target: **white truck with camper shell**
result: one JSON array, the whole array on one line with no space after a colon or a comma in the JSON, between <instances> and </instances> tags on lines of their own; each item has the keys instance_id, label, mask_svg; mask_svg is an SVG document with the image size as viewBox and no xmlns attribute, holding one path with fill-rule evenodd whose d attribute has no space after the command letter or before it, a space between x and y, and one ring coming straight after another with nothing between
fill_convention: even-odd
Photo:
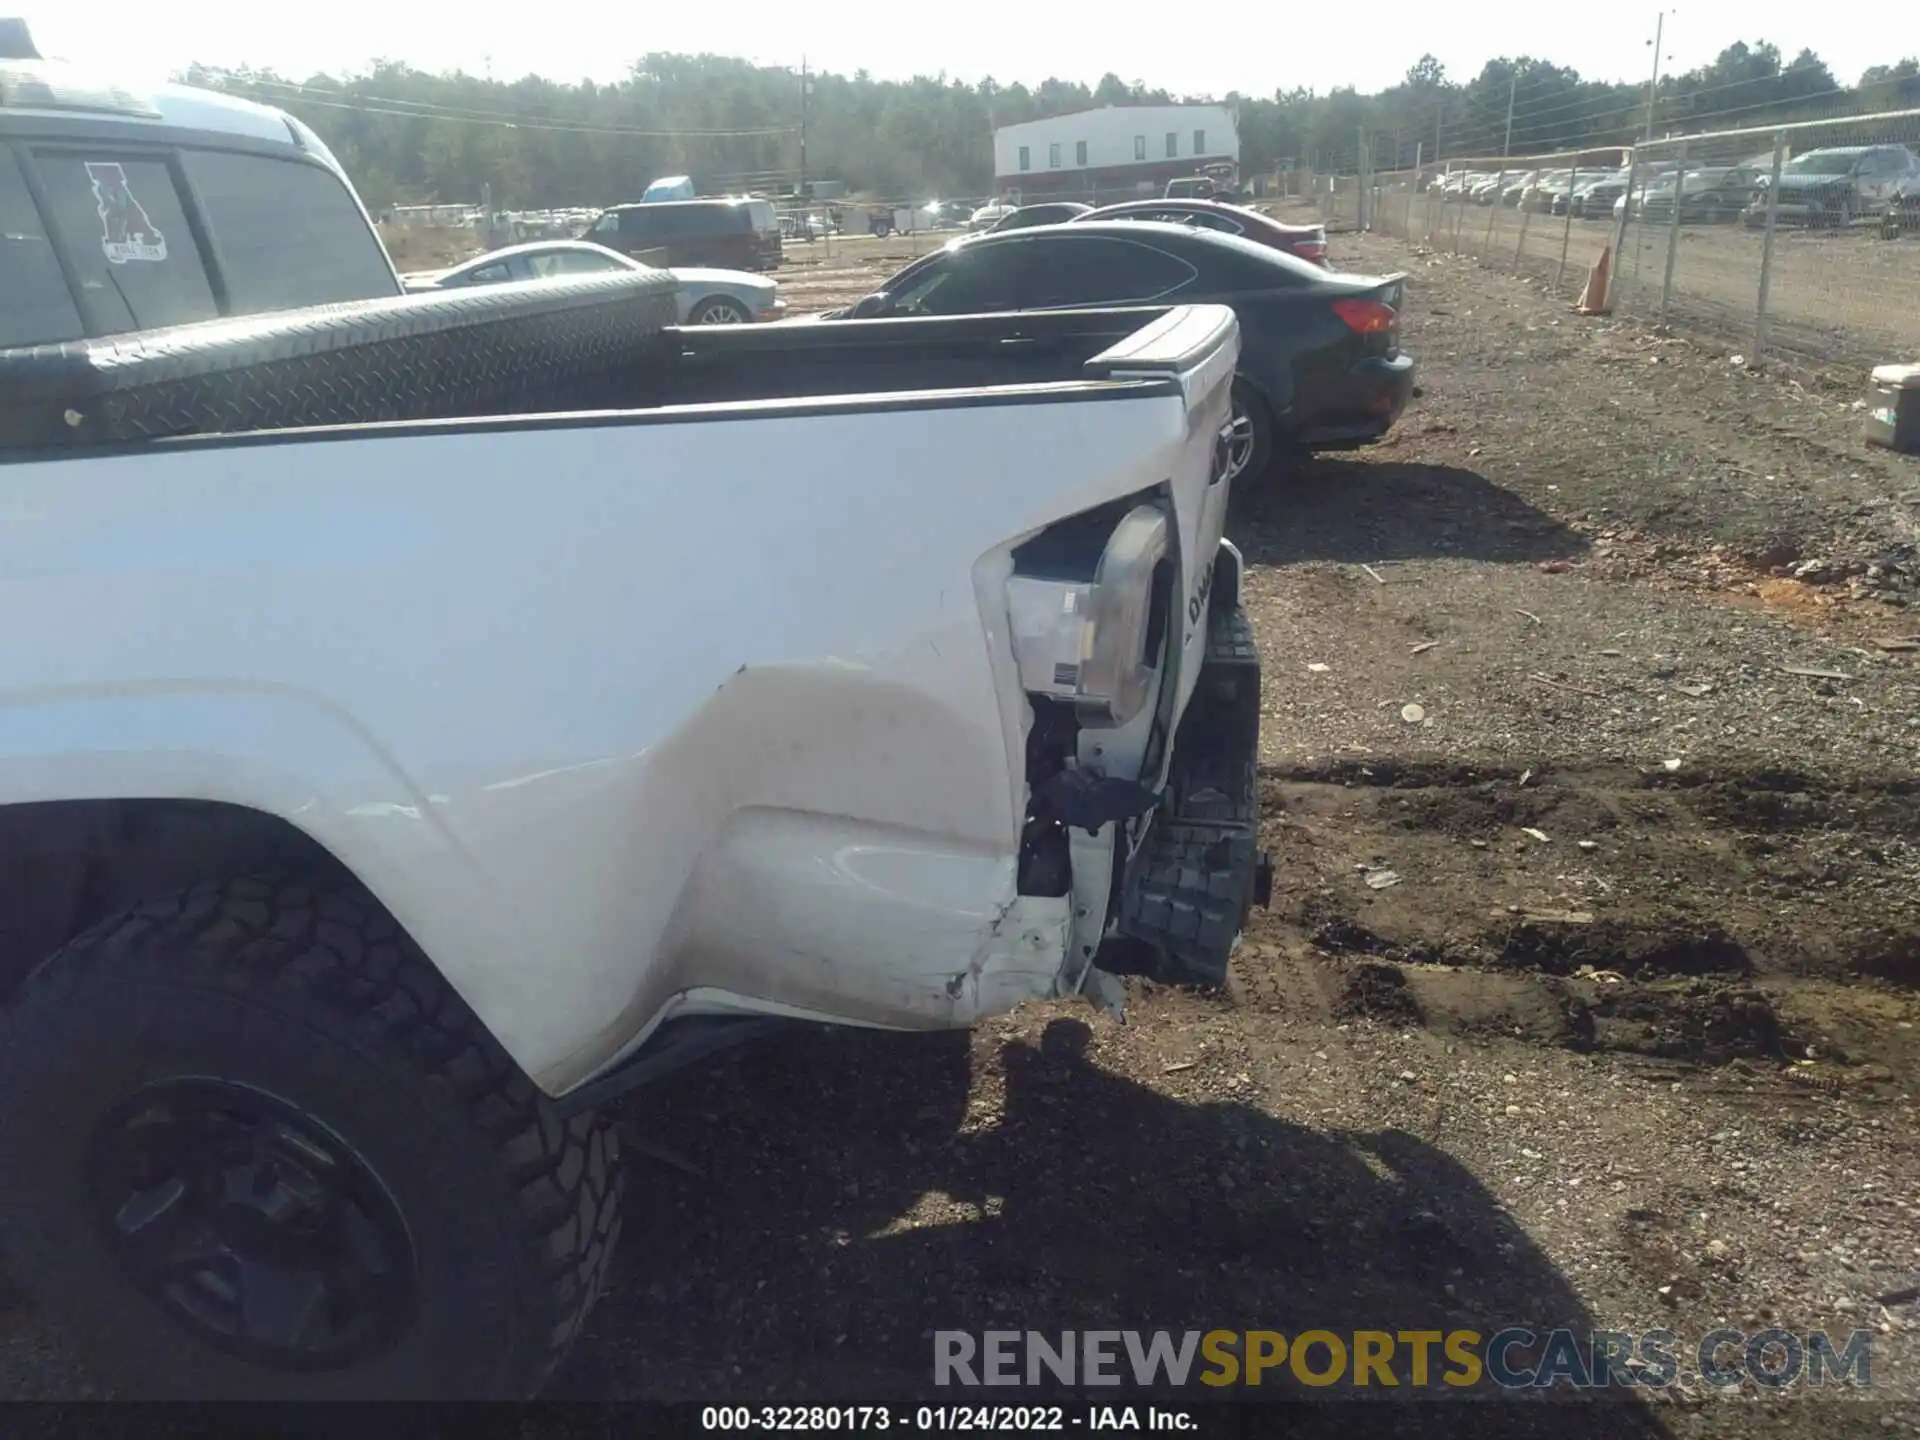
<instances>
[{"instance_id":1,"label":"white truck with camper shell","mask_svg":"<svg viewBox=\"0 0 1920 1440\"><path fill-rule=\"evenodd\" d=\"M1039 997L1121 1002L1123 970L1212 983L1269 880L1255 831L1259 667L1239 603L1240 557L1225 539L1224 432L1239 332L1223 306L678 330L668 276L644 271L367 300L369 273L393 270L341 168L313 133L281 113L215 93L100 86L33 57L17 39L0 72L0 1241L8 1269L103 1358L120 1394L283 1399L519 1396L538 1389L594 1302L620 1225L618 1136L602 1107L667 1068L778 1022L824 1022L932 1032Z\"/></svg>"}]
</instances>

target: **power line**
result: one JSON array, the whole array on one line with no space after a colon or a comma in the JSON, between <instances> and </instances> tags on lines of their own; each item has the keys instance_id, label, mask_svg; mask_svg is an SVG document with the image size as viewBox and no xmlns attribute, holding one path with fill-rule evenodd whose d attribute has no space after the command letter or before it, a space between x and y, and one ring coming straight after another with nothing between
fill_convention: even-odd
<instances>
[{"instance_id":1,"label":"power line","mask_svg":"<svg viewBox=\"0 0 1920 1440\"><path fill-rule=\"evenodd\" d=\"M1703 126L1710 122L1763 110L1787 111L1810 102L1859 93L1855 87L1836 86L1828 89L1797 96L1755 102L1682 117L1680 123L1690 126ZM1657 137L1651 142L1636 139L1631 135L1618 141L1596 136L1570 148L1574 150L1671 144L1688 138L1711 139L1715 130L1702 128L1685 130ZM1876 112L1839 112L1817 117L1805 123L1844 124L1849 121L1870 121ZM1478 155L1455 153L1454 160L1477 159L1491 161L1496 158L1490 152ZM1637 129L1629 113L1616 129L1623 134ZM1568 147L1545 154L1569 153ZM1781 124L1800 123L1782 117Z\"/></svg>"},{"instance_id":2,"label":"power line","mask_svg":"<svg viewBox=\"0 0 1920 1440\"><path fill-rule=\"evenodd\" d=\"M708 138L764 138L792 135L795 125L747 128L655 130L587 121L569 121L527 113L477 109L389 97L361 95L346 89L314 93L317 87L217 72L209 77L228 90L252 89L268 92L266 98L275 99L273 92L281 92L275 103L302 104L362 113L523 129L659 139ZM351 98L329 99L323 95L337 95Z\"/></svg>"},{"instance_id":3,"label":"power line","mask_svg":"<svg viewBox=\"0 0 1920 1440\"><path fill-rule=\"evenodd\" d=\"M1557 104L1529 111L1523 108L1516 114L1516 125L1523 127L1541 118L1590 107L1597 110L1620 109L1630 112L1644 108L1645 99L1626 93L1631 87L1621 86L1601 92L1573 98ZM1768 76L1756 76L1682 90L1678 81L1670 77L1669 82L1676 87L1672 92L1663 93L1661 98L1669 102L1690 102L1698 97L1732 90L1781 83L1793 73L1789 68ZM1858 87L1835 86L1829 89L1798 96L1784 97L1708 114L1725 113L1775 104L1790 104L1834 94L1857 93ZM1702 117L1684 116L1688 120Z\"/></svg>"}]
</instances>

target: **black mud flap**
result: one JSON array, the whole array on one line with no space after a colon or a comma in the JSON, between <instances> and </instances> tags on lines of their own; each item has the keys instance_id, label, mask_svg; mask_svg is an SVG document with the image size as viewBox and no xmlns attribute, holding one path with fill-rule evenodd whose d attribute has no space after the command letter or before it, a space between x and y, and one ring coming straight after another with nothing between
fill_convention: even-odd
<instances>
[{"instance_id":1,"label":"black mud flap","mask_svg":"<svg viewBox=\"0 0 1920 1440\"><path fill-rule=\"evenodd\" d=\"M1206 655L1197 684L1177 734L1165 800L1148 838L1128 866L1119 902L1117 931L1151 957L1143 968L1165 982L1211 986L1224 983L1231 954L1252 906L1270 903L1271 862L1258 843L1257 761L1260 712L1260 666L1251 626L1240 607L1221 605L1211 617Z\"/></svg>"}]
</instances>

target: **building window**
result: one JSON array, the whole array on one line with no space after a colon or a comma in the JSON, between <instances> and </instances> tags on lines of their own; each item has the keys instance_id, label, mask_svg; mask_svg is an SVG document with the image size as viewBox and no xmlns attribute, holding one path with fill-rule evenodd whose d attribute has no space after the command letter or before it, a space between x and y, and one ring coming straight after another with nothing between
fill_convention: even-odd
<instances>
[{"instance_id":1,"label":"building window","mask_svg":"<svg viewBox=\"0 0 1920 1440\"><path fill-rule=\"evenodd\" d=\"M1168 132L1165 137L1166 158L1176 158L1178 153L1177 138L1177 132Z\"/></svg>"},{"instance_id":2,"label":"building window","mask_svg":"<svg viewBox=\"0 0 1920 1440\"><path fill-rule=\"evenodd\" d=\"M1061 168L1061 144L1052 142L1049 147L1049 168L1056 169Z\"/></svg>"},{"instance_id":3,"label":"building window","mask_svg":"<svg viewBox=\"0 0 1920 1440\"><path fill-rule=\"evenodd\" d=\"M1030 147L1022 145L1018 150L1018 159L1019 169L1024 172L1030 170L1031 162Z\"/></svg>"},{"instance_id":4,"label":"building window","mask_svg":"<svg viewBox=\"0 0 1920 1440\"><path fill-rule=\"evenodd\" d=\"M1204 128L1194 130L1193 153L1197 156L1204 154L1206 149Z\"/></svg>"},{"instance_id":5,"label":"building window","mask_svg":"<svg viewBox=\"0 0 1920 1440\"><path fill-rule=\"evenodd\" d=\"M1085 169L1088 162L1088 143L1080 140L1076 145L1076 167Z\"/></svg>"}]
</instances>

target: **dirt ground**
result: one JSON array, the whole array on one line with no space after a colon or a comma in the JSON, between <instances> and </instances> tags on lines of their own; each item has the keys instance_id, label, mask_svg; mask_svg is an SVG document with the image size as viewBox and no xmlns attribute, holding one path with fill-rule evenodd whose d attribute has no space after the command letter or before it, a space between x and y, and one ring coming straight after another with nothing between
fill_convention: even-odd
<instances>
[{"instance_id":1,"label":"dirt ground","mask_svg":"<svg viewBox=\"0 0 1920 1440\"><path fill-rule=\"evenodd\" d=\"M442 227L380 224L378 233L396 268L403 274L447 268L459 264L485 251L484 239L477 230Z\"/></svg>"},{"instance_id":2,"label":"dirt ground","mask_svg":"<svg viewBox=\"0 0 1920 1440\"><path fill-rule=\"evenodd\" d=\"M1837 355L1871 364L1911 358L1920 351L1920 310L1907 298L1920 291L1920 239L1880 240L1875 223L1864 222L1844 232L1783 224L1778 230L1769 282L1770 346L1805 360ZM1617 238L1613 221L1557 218L1467 205L1445 205L1399 190L1381 198L1377 227L1445 251L1477 254L1575 293L1601 250ZM1671 316L1720 331L1740 348L1751 349L1765 234L1738 224L1687 223L1678 231ZM1634 221L1616 258L1618 308L1638 316L1657 317L1670 239L1670 226Z\"/></svg>"},{"instance_id":3,"label":"dirt ground","mask_svg":"<svg viewBox=\"0 0 1920 1440\"><path fill-rule=\"evenodd\" d=\"M642 1154L613 1287L553 1388L564 1398L778 1401L923 1397L937 1328L1499 1329L1506 1325L1676 1331L1682 1355L1715 1327L1872 1332L1872 1388L1844 1399L1683 1383L1584 1405L1412 1404L1391 1409L1396 1433L1725 1437L1920 1434L1920 1152L1914 1128L1920 1044L1920 463L1860 443L1854 376L1747 370L1719 348L1574 315L1532 285L1380 237L1337 237L1344 267L1411 272L1405 345L1421 359L1424 394L1386 445L1238 495L1230 530L1251 563L1245 596L1264 652L1263 793L1278 879L1218 995L1134 985L1124 1025L1077 1004L1031 1007L960 1037L795 1031L724 1056L628 1102L622 1114ZM796 313L854 299L912 254L912 243L857 241L794 257L779 279ZM18 1303L0 1310L0 1395L88 1394L87 1375ZM1302 1407L1287 1420L1303 1433L1350 1434L1351 1413Z\"/></svg>"}]
</instances>

